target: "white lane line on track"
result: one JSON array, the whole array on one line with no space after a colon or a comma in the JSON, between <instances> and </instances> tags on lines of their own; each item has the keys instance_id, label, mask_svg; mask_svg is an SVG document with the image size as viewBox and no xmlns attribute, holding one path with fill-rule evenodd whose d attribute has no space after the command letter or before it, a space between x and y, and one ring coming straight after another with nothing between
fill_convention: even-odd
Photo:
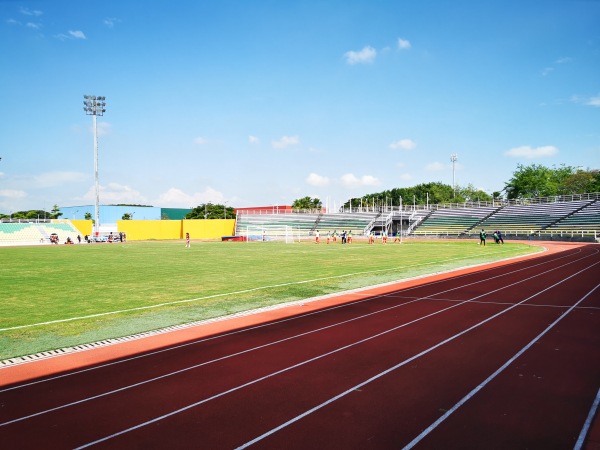
<instances>
[{"instance_id":1,"label":"white lane line on track","mask_svg":"<svg viewBox=\"0 0 600 450\"><path fill-rule=\"evenodd\" d=\"M108 363L103 364L88 368L74 371L64 374L22 384L8 388L0 389L0 393L51 381L124 363L134 361L139 359L209 341L279 324L286 322L324 313L381 298L394 296L395 292L372 296L364 300L360 300L330 307L323 309L267 323L241 329L181 344L164 349L154 351ZM429 297L496 278L507 276L524 270L558 261L565 258L581 253L581 249L576 249L571 253L549 260L541 262L481 280L477 282L469 283L452 289L444 290L426 297L414 297L420 299L429 299ZM460 275L451 279L438 280L421 285L400 289L404 292L455 280L477 274L481 274L496 269L490 268L481 271Z\"/></svg>"},{"instance_id":2,"label":"white lane line on track","mask_svg":"<svg viewBox=\"0 0 600 450\"><path fill-rule=\"evenodd\" d=\"M588 433L599 406L600 402L600 389L599 389L596 396L588 415L584 424L574 447L574 450L581 450L584 444Z\"/></svg>"},{"instance_id":3,"label":"white lane line on track","mask_svg":"<svg viewBox=\"0 0 600 450\"><path fill-rule=\"evenodd\" d=\"M404 296L393 297L402 300L425 299L431 302L441 301L442 302L453 303L464 302L464 300L447 298L430 298L426 297ZM539 308L562 309L567 309L572 306L566 305L538 304L524 304L518 306L525 308ZM488 305L514 305L516 302L502 301L481 301L469 300L470 303ZM576 310L600 310L600 306L578 306Z\"/></svg>"},{"instance_id":4,"label":"white lane line on track","mask_svg":"<svg viewBox=\"0 0 600 450\"><path fill-rule=\"evenodd\" d=\"M222 392L150 420L128 428L116 433L83 445L76 449L83 449L98 444L173 416L218 398L278 375L339 352L397 330L458 306L457 304L430 314L369 337L293 365ZM244 448L263 439L281 429L342 397L396 369L420 357L478 327L513 309L519 305L513 305L435 345L387 370L346 391L268 432L238 448ZM521 303L525 302L558 285L593 266L600 263L598 262L573 274L525 299ZM477 297L478 298L542 275L539 274ZM578 261L578 260L566 264L562 267ZM557 270L555 268L548 271Z\"/></svg>"},{"instance_id":5,"label":"white lane line on track","mask_svg":"<svg viewBox=\"0 0 600 450\"><path fill-rule=\"evenodd\" d=\"M342 278L346 278L358 275L364 275L383 272L390 272L395 270L425 266L436 264L436 265L458 260L466 260L482 256L477 254L469 257L451 258L441 261L435 261L408 266L357 272L349 274L311 279L307 280L264 286L225 293L216 294L207 296L162 303L158 304L126 309L75 317L37 323L0 328L0 332L29 328L41 326L95 318L129 312L146 310L175 305L195 302L197 301L255 292L268 289L306 284L323 281ZM528 255L520 255L516 257L522 257ZM495 262L495 261L483 263L487 264ZM508 253L508 250L503 251Z\"/></svg>"},{"instance_id":6,"label":"white lane line on track","mask_svg":"<svg viewBox=\"0 0 600 450\"><path fill-rule=\"evenodd\" d=\"M480 322L445 340L382 372L355 386L322 403L311 409L299 415L238 447L237 450L246 448L281 430L286 427L311 414L370 383L422 356L450 342L472 330L490 321L516 307L518 305L514 305ZM586 268L525 299L521 303L525 302L538 295L556 286L588 269ZM599 286L596 286L590 293L586 294L586 297L594 290ZM569 313L566 311L561 317Z\"/></svg>"},{"instance_id":7,"label":"white lane line on track","mask_svg":"<svg viewBox=\"0 0 600 450\"><path fill-rule=\"evenodd\" d=\"M600 285L599 283L592 289L575 304L562 314L553 322L512 357L475 388L452 407L408 444L404 448L404 450L410 450L424 438L428 435L451 415L486 386L490 382L518 358L529 349L549 331L553 328L563 319L574 310L576 306L582 302L596 290Z\"/></svg>"}]
</instances>

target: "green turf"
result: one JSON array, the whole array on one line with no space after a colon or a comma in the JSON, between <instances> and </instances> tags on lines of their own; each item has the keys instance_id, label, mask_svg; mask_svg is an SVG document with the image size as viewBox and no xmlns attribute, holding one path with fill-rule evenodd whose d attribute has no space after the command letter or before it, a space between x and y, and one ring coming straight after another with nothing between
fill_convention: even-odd
<instances>
[{"instance_id":1,"label":"green turf","mask_svg":"<svg viewBox=\"0 0 600 450\"><path fill-rule=\"evenodd\" d=\"M0 247L0 290L2 294L0 305L0 359L133 334L178 324L212 318L241 311L432 273L538 251L537 247L514 243L480 247L474 241L419 242L406 241L402 244L370 245L360 242L349 245L332 245L305 243L286 244L277 242L259 243L209 242L195 243L187 250L182 242L150 242L64 246Z\"/></svg>"}]
</instances>

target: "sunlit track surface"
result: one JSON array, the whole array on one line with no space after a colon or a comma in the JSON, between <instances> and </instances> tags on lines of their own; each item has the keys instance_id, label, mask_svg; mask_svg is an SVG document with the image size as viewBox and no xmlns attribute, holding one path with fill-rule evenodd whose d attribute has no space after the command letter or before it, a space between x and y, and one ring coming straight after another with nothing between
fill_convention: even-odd
<instances>
[{"instance_id":1,"label":"sunlit track surface","mask_svg":"<svg viewBox=\"0 0 600 450\"><path fill-rule=\"evenodd\" d=\"M407 289L200 340L82 370L0 388L0 437L4 448L72 448L93 446L111 448L239 448L404 448L574 448L600 385L600 255L597 246L590 245Z\"/></svg>"}]
</instances>

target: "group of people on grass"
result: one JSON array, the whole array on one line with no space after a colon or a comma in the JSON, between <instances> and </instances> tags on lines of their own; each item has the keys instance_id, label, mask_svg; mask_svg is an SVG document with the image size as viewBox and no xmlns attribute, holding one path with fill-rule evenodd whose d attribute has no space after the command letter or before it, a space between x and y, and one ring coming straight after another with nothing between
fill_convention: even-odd
<instances>
[{"instance_id":1,"label":"group of people on grass","mask_svg":"<svg viewBox=\"0 0 600 450\"><path fill-rule=\"evenodd\" d=\"M347 233L344 229L339 235L341 239L342 244L348 244L352 243L352 231L349 229ZM331 242L337 242L338 233L335 229L332 234L331 230L327 232L326 239L326 243L328 244ZM320 243L320 233L317 229L314 234L315 236L315 243L318 244Z\"/></svg>"},{"instance_id":2,"label":"group of people on grass","mask_svg":"<svg viewBox=\"0 0 600 450\"><path fill-rule=\"evenodd\" d=\"M496 244L504 244L504 240L502 234L500 230L496 230L493 234L493 237ZM481 245L485 246L486 244L487 233L483 228L480 233L480 240L479 245Z\"/></svg>"},{"instance_id":3,"label":"group of people on grass","mask_svg":"<svg viewBox=\"0 0 600 450\"><path fill-rule=\"evenodd\" d=\"M341 239L341 243L344 244L348 243L348 244L352 243L352 232L350 229L347 233L344 229L339 235ZM326 243L328 244L331 242L336 243L338 234L337 229L332 232L328 231L326 237ZM374 244L375 240L375 234L371 231L368 236L368 244ZM387 231L384 231L381 236L382 244L387 244L388 235ZM318 244L320 243L320 234L319 230L315 230L314 234L315 238L315 243ZM399 233L396 232L394 242L401 242Z\"/></svg>"}]
</instances>

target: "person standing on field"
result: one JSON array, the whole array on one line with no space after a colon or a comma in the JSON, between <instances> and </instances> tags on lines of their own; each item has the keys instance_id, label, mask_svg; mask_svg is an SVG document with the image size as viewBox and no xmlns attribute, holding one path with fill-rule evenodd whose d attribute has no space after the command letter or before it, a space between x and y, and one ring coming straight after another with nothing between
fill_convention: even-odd
<instances>
[{"instance_id":1,"label":"person standing on field","mask_svg":"<svg viewBox=\"0 0 600 450\"><path fill-rule=\"evenodd\" d=\"M315 243L318 244L320 243L320 235L318 230L316 230L315 235Z\"/></svg>"},{"instance_id":2,"label":"person standing on field","mask_svg":"<svg viewBox=\"0 0 600 450\"><path fill-rule=\"evenodd\" d=\"M186 233L186 248L190 248L190 237L189 233Z\"/></svg>"},{"instance_id":3,"label":"person standing on field","mask_svg":"<svg viewBox=\"0 0 600 450\"><path fill-rule=\"evenodd\" d=\"M501 242L501 244L504 244L504 242L501 231L499 230L497 230L496 233L497 233L499 242Z\"/></svg>"},{"instance_id":4,"label":"person standing on field","mask_svg":"<svg viewBox=\"0 0 600 450\"><path fill-rule=\"evenodd\" d=\"M487 237L486 233L484 229L482 229L480 233L480 241L479 245L481 245L485 246L486 244L486 237Z\"/></svg>"}]
</instances>

